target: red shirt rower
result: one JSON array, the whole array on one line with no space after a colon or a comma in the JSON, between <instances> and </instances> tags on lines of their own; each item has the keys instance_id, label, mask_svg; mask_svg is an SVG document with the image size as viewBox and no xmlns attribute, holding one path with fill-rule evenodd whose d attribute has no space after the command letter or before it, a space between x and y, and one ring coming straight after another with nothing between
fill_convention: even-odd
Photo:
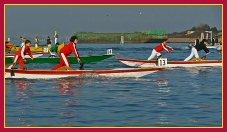
<instances>
[{"instance_id":1,"label":"red shirt rower","mask_svg":"<svg viewBox=\"0 0 227 132\"><path fill-rule=\"evenodd\" d=\"M173 48L169 46L166 45L167 39L164 39L166 40L162 40L164 41L158 45L153 49L151 54L149 58L148 59L148 60L152 60L158 53L159 55L161 51L166 50L167 53L174 50L173 49Z\"/></svg>"},{"instance_id":2,"label":"red shirt rower","mask_svg":"<svg viewBox=\"0 0 227 132\"><path fill-rule=\"evenodd\" d=\"M12 64L7 68L10 69L18 63L19 63L20 67L20 69L22 69L23 71L24 67L24 62L26 61L25 56L25 55L29 55L33 61L33 56L30 50L30 46L31 42L30 40L26 40L24 45L17 51L16 52L14 56L14 60L13 64Z\"/></svg>"},{"instance_id":3,"label":"red shirt rower","mask_svg":"<svg viewBox=\"0 0 227 132\"><path fill-rule=\"evenodd\" d=\"M53 69L52 67L52 70L55 70L63 66L67 66L70 67L70 64L68 60L68 57L72 52L77 59L79 64L80 62L81 64L80 59L80 57L78 53L76 47L76 43L77 45L78 40L77 36L73 36L70 38L70 42L61 49L59 53L60 60L60 64L56 65Z\"/></svg>"}]
</instances>

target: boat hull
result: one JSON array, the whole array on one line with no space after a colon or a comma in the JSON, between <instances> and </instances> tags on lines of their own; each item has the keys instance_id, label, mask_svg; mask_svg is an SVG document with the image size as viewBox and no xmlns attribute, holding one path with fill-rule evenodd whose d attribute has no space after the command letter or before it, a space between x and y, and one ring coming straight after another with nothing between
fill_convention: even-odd
<instances>
[{"instance_id":1,"label":"boat hull","mask_svg":"<svg viewBox=\"0 0 227 132\"><path fill-rule=\"evenodd\" d=\"M38 47L30 46L30 51L33 52L43 52L47 53L49 51L50 47L46 46L40 46ZM20 46L11 46L9 49L9 51L15 52L19 50Z\"/></svg>"},{"instance_id":2,"label":"boat hull","mask_svg":"<svg viewBox=\"0 0 227 132\"><path fill-rule=\"evenodd\" d=\"M36 79L46 79L59 78L74 77L93 76L100 76L118 78L126 77L129 78L137 78L156 72L161 70L164 68L118 68L120 69L102 70L68 70L70 71L64 70L47 70L35 69L25 70L9 69L5 69L5 78L17 78Z\"/></svg>"},{"instance_id":3,"label":"boat hull","mask_svg":"<svg viewBox=\"0 0 227 132\"><path fill-rule=\"evenodd\" d=\"M113 54L107 54L103 55L89 56L84 56L83 58L83 56L80 58L81 60L84 64L98 62L111 57L115 55ZM58 64L60 61L59 57L54 58L50 58L46 57L47 58L42 57L42 59L40 56L39 58L35 58L32 60L30 60L24 63L35 63L42 64L47 63L54 64ZM71 57L68 57L68 62L69 60L70 64L77 64L78 62L77 58L73 56L69 56ZM13 62L13 58L5 58L5 63L8 64Z\"/></svg>"},{"instance_id":4,"label":"boat hull","mask_svg":"<svg viewBox=\"0 0 227 132\"><path fill-rule=\"evenodd\" d=\"M168 61L166 67L172 68L179 67L207 67L222 66L222 60L205 60L201 61ZM133 59L117 58L115 58L119 61L129 66L136 67L147 67L145 68L151 67L155 67L157 62L157 61L140 60Z\"/></svg>"}]
</instances>

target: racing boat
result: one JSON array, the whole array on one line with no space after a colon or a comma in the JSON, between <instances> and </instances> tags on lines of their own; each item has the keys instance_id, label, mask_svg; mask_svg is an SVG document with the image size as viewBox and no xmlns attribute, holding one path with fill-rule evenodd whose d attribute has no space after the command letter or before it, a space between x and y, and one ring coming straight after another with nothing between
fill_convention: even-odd
<instances>
[{"instance_id":1,"label":"racing boat","mask_svg":"<svg viewBox=\"0 0 227 132\"><path fill-rule=\"evenodd\" d=\"M115 55L113 54L104 54L102 55L85 56L82 56L80 57L81 61L85 64L89 63L98 62L111 57ZM42 64L47 63L54 64L58 64L60 61L59 57L54 58L44 57L37 57L39 58L34 58L32 61L29 57L25 63L35 63ZM71 64L77 64L78 62L77 58L73 56L70 56L69 55L68 60L70 63ZM8 64L13 63L14 58L5 58L5 63Z\"/></svg>"},{"instance_id":2,"label":"racing boat","mask_svg":"<svg viewBox=\"0 0 227 132\"><path fill-rule=\"evenodd\" d=\"M222 60L208 60L192 61L168 61L167 63L167 59L163 59L153 60L152 61L144 60L130 59L124 58L115 58L119 61L129 66L136 67L151 67L162 66L171 68L182 67L209 67L218 66L222 66Z\"/></svg>"},{"instance_id":3,"label":"racing boat","mask_svg":"<svg viewBox=\"0 0 227 132\"><path fill-rule=\"evenodd\" d=\"M119 77L137 78L156 72L161 70L165 68L117 68L119 69L95 70L58 70L40 69L28 69L24 70L14 69L5 69L5 78L17 78L36 79L46 79L59 78L74 77L93 76L98 76L111 77L116 78L114 77L121 78Z\"/></svg>"},{"instance_id":4,"label":"racing boat","mask_svg":"<svg viewBox=\"0 0 227 132\"><path fill-rule=\"evenodd\" d=\"M80 57L81 61L85 64L90 63L98 62L111 57L116 55L112 53L112 49L107 49L107 50L106 54L101 55L97 55L83 56ZM46 63L53 64L58 64L60 62L60 58L58 57L54 57L51 56L47 57L39 57L35 58L35 56L33 60L30 59L30 56L25 63L35 63L42 64ZM70 63L71 64L78 64L78 61L76 57L74 56L68 56L68 60ZM13 63L14 59L15 58L5 58L5 63L8 64Z\"/></svg>"}]
</instances>

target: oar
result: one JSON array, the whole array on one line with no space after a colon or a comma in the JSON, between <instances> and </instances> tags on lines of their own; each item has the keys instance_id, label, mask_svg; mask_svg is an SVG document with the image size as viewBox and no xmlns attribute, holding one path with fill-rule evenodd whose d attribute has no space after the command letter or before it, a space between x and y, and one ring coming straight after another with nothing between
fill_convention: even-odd
<instances>
[{"instance_id":1,"label":"oar","mask_svg":"<svg viewBox=\"0 0 227 132\"><path fill-rule=\"evenodd\" d=\"M30 58L26 58L28 59L23 60L25 64L28 63L29 63L29 61L33 60ZM22 61L18 62L16 63L18 64ZM33 57L33 59L34 59L34 58Z\"/></svg>"},{"instance_id":2,"label":"oar","mask_svg":"<svg viewBox=\"0 0 227 132\"><path fill-rule=\"evenodd\" d=\"M82 62L78 63L80 64L80 68L79 66L78 70L84 70L84 66L83 68L84 64Z\"/></svg>"},{"instance_id":3,"label":"oar","mask_svg":"<svg viewBox=\"0 0 227 132\"><path fill-rule=\"evenodd\" d=\"M11 76L15 76L15 75L13 70L16 65L18 64L16 63L12 63L14 64L10 64L12 65L11 70L10 72Z\"/></svg>"},{"instance_id":4,"label":"oar","mask_svg":"<svg viewBox=\"0 0 227 132\"><path fill-rule=\"evenodd\" d=\"M18 63L13 63L11 69L15 69L14 68L17 64Z\"/></svg>"},{"instance_id":5,"label":"oar","mask_svg":"<svg viewBox=\"0 0 227 132\"><path fill-rule=\"evenodd\" d=\"M201 56L201 59L206 60L206 56L210 54L210 52L206 53L202 58Z\"/></svg>"},{"instance_id":6,"label":"oar","mask_svg":"<svg viewBox=\"0 0 227 132\"><path fill-rule=\"evenodd\" d=\"M55 70L69 70L67 71L73 70L71 67L65 66L63 66ZM83 66L85 65L81 62L79 62L80 66L77 70L84 70Z\"/></svg>"},{"instance_id":7,"label":"oar","mask_svg":"<svg viewBox=\"0 0 227 132\"><path fill-rule=\"evenodd\" d=\"M206 60L206 56L208 55L205 55L199 59Z\"/></svg>"},{"instance_id":8,"label":"oar","mask_svg":"<svg viewBox=\"0 0 227 132\"><path fill-rule=\"evenodd\" d=\"M10 72L11 76L15 76L13 69L12 68Z\"/></svg>"},{"instance_id":9,"label":"oar","mask_svg":"<svg viewBox=\"0 0 227 132\"><path fill-rule=\"evenodd\" d=\"M11 72L11 76L15 76L14 71L15 70L13 70L15 66L19 63L21 62L15 62L17 63L13 63L11 69L10 74ZM24 62L26 62L31 60L33 59L29 59Z\"/></svg>"}]
</instances>

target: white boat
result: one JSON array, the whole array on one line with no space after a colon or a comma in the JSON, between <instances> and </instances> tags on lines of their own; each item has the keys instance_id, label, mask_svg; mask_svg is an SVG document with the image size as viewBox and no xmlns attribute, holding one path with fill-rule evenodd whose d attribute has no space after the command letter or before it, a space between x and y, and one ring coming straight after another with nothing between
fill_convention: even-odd
<instances>
[{"instance_id":1,"label":"white boat","mask_svg":"<svg viewBox=\"0 0 227 132\"><path fill-rule=\"evenodd\" d=\"M5 69L5 78L18 78L37 79L42 79L61 78L71 77L90 76L96 76L113 77L117 77L117 78L121 77L138 78L164 69L165 68L117 68L119 69L100 70L58 70L40 69L29 69L25 70L13 69Z\"/></svg>"},{"instance_id":2,"label":"white boat","mask_svg":"<svg viewBox=\"0 0 227 132\"><path fill-rule=\"evenodd\" d=\"M37 58L45 54L43 53L33 53L32 56L33 54L33 58ZM5 54L5 58L14 58L14 55L16 54ZM30 56L29 55L25 55L25 58L30 58Z\"/></svg>"},{"instance_id":3,"label":"white boat","mask_svg":"<svg viewBox=\"0 0 227 132\"><path fill-rule=\"evenodd\" d=\"M119 61L129 66L135 67L139 67L146 68L160 66L172 68L181 67L207 67L222 66L222 60L209 60L193 61L168 61L167 63L167 59L152 60L153 61L143 60L132 59L122 58L115 58Z\"/></svg>"},{"instance_id":4,"label":"white boat","mask_svg":"<svg viewBox=\"0 0 227 132\"><path fill-rule=\"evenodd\" d=\"M218 44L216 45L212 45L214 46L209 45L206 47L210 50L214 50L221 51L222 49L222 45Z\"/></svg>"}]
</instances>

